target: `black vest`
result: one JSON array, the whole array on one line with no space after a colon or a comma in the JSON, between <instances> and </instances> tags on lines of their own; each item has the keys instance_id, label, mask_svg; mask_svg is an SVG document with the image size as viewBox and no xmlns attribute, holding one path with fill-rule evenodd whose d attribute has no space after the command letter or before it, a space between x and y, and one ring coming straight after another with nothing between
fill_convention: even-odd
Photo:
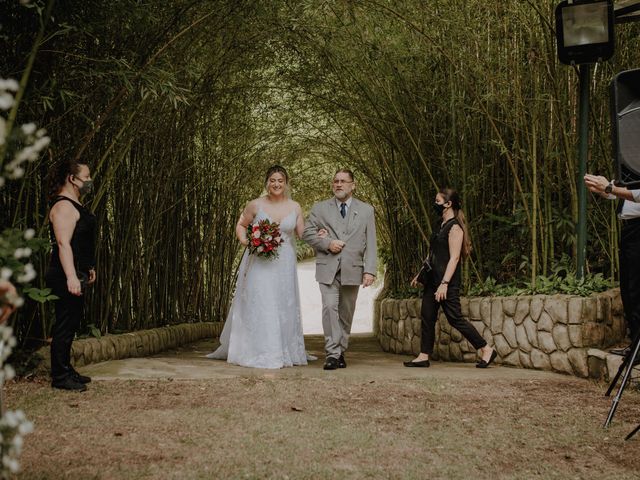
<instances>
[{"instance_id":1,"label":"black vest","mask_svg":"<svg viewBox=\"0 0 640 480\"><path fill-rule=\"evenodd\" d=\"M452 227L460 224L456 218L452 218L440 226L439 230L434 230L431 239L431 263L433 268L431 278L435 287L439 285L443 279L450 257L449 250L449 234ZM459 288L461 284L461 262L459 261L452 277L449 282L449 288Z\"/></svg>"},{"instance_id":2,"label":"black vest","mask_svg":"<svg viewBox=\"0 0 640 480\"><path fill-rule=\"evenodd\" d=\"M82 205L65 196L57 196L52 203L51 208L60 201L69 201L78 211L80 216L75 228L70 242L73 254L76 271L87 273L91 269L95 267L95 248L96 220L95 215ZM57 242L52 223L49 227L52 246L52 251L49 269L51 273L64 275L64 271L60 260Z\"/></svg>"}]
</instances>

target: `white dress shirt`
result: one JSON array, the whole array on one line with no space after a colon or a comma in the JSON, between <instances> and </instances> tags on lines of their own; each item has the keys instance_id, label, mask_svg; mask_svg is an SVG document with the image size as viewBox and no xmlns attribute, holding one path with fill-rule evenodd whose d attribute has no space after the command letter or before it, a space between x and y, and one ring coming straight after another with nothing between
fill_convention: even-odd
<instances>
[{"instance_id":1,"label":"white dress shirt","mask_svg":"<svg viewBox=\"0 0 640 480\"><path fill-rule=\"evenodd\" d=\"M633 196L634 200L633 202L627 200L623 201L622 210L620 211L619 218L623 220L627 220L631 219L640 218L640 190L630 190Z\"/></svg>"},{"instance_id":2,"label":"white dress shirt","mask_svg":"<svg viewBox=\"0 0 640 480\"><path fill-rule=\"evenodd\" d=\"M349 197L346 201L342 201L337 198L335 198L336 204L339 212L340 214L342 202L346 204L345 212L345 219L348 215L349 211L352 200L352 197Z\"/></svg>"}]
</instances>

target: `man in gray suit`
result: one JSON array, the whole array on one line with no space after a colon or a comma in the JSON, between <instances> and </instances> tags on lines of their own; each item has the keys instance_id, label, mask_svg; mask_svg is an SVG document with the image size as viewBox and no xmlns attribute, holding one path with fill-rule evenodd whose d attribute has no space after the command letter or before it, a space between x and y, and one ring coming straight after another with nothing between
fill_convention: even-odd
<instances>
[{"instance_id":1,"label":"man in gray suit","mask_svg":"<svg viewBox=\"0 0 640 480\"><path fill-rule=\"evenodd\" d=\"M316 251L316 279L320 285L323 308L322 316L325 341L326 360L324 370L333 370L346 367L344 353L347 348L359 286L367 287L373 284L377 269L377 253L374 208L370 205L353 198L355 183L353 171L342 169L335 173L333 181L333 198L317 203L313 206L305 224L303 238Z\"/></svg>"}]
</instances>

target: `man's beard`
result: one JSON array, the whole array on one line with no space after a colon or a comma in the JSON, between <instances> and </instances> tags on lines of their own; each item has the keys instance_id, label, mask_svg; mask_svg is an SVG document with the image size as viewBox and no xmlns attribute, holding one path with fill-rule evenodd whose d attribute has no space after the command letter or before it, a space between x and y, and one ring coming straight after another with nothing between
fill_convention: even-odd
<instances>
[{"instance_id":1,"label":"man's beard","mask_svg":"<svg viewBox=\"0 0 640 480\"><path fill-rule=\"evenodd\" d=\"M334 192L335 197L339 199L339 200L343 200L348 197L348 194L346 192L342 191L337 191L339 192Z\"/></svg>"}]
</instances>

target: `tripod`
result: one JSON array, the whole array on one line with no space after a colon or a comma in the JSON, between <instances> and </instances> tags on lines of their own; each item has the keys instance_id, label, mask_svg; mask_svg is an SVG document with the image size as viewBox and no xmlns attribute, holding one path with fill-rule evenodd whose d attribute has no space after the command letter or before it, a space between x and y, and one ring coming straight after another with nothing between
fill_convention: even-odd
<instances>
[{"instance_id":1,"label":"tripod","mask_svg":"<svg viewBox=\"0 0 640 480\"><path fill-rule=\"evenodd\" d=\"M609 427L626 386L630 378L631 372L636 362L640 350L640 331L635 337L630 347L629 351L625 356L615 376L611 382L605 396L610 396L621 375L623 375L622 381L618 390L614 398L607 418L604 424L604 428ZM640 429L640 424L624 439L628 440L634 436Z\"/></svg>"}]
</instances>

